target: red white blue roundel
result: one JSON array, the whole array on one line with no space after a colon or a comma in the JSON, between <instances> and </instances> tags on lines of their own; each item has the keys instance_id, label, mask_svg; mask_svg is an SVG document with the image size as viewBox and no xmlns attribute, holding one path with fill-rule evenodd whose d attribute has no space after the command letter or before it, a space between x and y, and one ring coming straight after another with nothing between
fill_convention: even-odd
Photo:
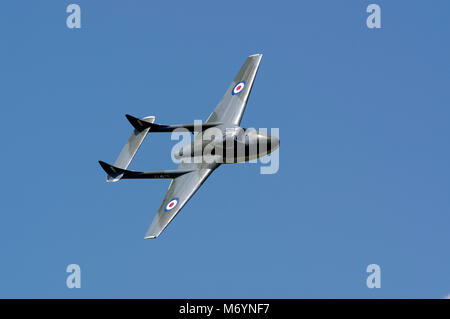
<instances>
[{"instance_id":1,"label":"red white blue roundel","mask_svg":"<svg viewBox=\"0 0 450 319\"><path fill-rule=\"evenodd\" d=\"M236 95L242 92L246 84L246 82L245 81L242 81L238 82L235 86L232 91L232 95Z\"/></svg>"},{"instance_id":2,"label":"red white blue roundel","mask_svg":"<svg viewBox=\"0 0 450 319\"><path fill-rule=\"evenodd\" d=\"M170 211L177 206L179 200L178 198L174 198L172 199L166 204L165 209L164 207L165 212L169 212Z\"/></svg>"}]
</instances>

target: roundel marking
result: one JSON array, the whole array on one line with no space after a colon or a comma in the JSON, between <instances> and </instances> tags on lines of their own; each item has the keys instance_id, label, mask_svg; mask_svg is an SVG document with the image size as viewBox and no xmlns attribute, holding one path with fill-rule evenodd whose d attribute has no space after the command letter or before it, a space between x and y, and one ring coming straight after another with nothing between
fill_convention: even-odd
<instances>
[{"instance_id":1,"label":"roundel marking","mask_svg":"<svg viewBox=\"0 0 450 319\"><path fill-rule=\"evenodd\" d=\"M172 198L166 205L164 209L166 213L170 211L177 206L179 199L177 198Z\"/></svg>"},{"instance_id":2,"label":"roundel marking","mask_svg":"<svg viewBox=\"0 0 450 319\"><path fill-rule=\"evenodd\" d=\"M238 82L235 86L232 91L232 95L236 95L242 92L245 87L246 83L245 81L242 81Z\"/></svg>"}]
</instances>

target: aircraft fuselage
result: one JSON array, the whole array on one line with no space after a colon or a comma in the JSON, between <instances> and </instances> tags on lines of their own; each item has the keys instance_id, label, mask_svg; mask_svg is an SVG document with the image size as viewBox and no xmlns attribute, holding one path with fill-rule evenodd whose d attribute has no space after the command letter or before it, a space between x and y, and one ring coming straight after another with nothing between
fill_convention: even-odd
<instances>
[{"instance_id":1,"label":"aircraft fuselage","mask_svg":"<svg viewBox=\"0 0 450 319\"><path fill-rule=\"evenodd\" d=\"M199 161L209 163L214 162L224 164L236 163L250 161L269 154L277 149L280 143L278 138L262 131L257 131L254 129L246 129L236 126L231 128L215 127L209 128L196 135L191 143L184 146L178 151L174 155L177 160L189 162L195 159L198 164Z\"/></svg>"}]
</instances>

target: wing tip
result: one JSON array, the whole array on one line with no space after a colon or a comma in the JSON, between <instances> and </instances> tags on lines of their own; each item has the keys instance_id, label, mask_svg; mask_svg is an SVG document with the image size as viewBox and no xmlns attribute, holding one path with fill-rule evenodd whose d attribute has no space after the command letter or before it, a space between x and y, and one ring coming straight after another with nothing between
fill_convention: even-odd
<instances>
[{"instance_id":1,"label":"wing tip","mask_svg":"<svg viewBox=\"0 0 450 319\"><path fill-rule=\"evenodd\" d=\"M160 234L161 233L157 234L154 233L150 234L149 234L147 233L144 238L145 239L153 239L157 238Z\"/></svg>"},{"instance_id":2,"label":"wing tip","mask_svg":"<svg viewBox=\"0 0 450 319\"><path fill-rule=\"evenodd\" d=\"M249 56L249 58L253 58L254 57L258 58L262 58L263 54L259 53L255 54L253 54Z\"/></svg>"},{"instance_id":3,"label":"wing tip","mask_svg":"<svg viewBox=\"0 0 450 319\"><path fill-rule=\"evenodd\" d=\"M157 229L153 229L154 227L153 222L151 226L150 227L150 228L145 235L144 239L156 239L161 233L163 229L159 230ZM157 215L154 217L156 218L159 216Z\"/></svg>"}]
</instances>

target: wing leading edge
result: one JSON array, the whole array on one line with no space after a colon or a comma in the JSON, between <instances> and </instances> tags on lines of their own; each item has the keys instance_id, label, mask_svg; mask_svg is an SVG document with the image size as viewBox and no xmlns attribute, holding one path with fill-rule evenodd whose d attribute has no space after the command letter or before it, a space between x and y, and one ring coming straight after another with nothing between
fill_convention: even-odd
<instances>
[{"instance_id":1,"label":"wing leading edge","mask_svg":"<svg viewBox=\"0 0 450 319\"><path fill-rule=\"evenodd\" d=\"M211 165L206 168L200 168L196 170L175 178L172 180L167 193L152 223L145 236L145 239L150 239L158 237L161 233L168 225L177 214L195 193L209 176L219 165Z\"/></svg>"}]
</instances>

